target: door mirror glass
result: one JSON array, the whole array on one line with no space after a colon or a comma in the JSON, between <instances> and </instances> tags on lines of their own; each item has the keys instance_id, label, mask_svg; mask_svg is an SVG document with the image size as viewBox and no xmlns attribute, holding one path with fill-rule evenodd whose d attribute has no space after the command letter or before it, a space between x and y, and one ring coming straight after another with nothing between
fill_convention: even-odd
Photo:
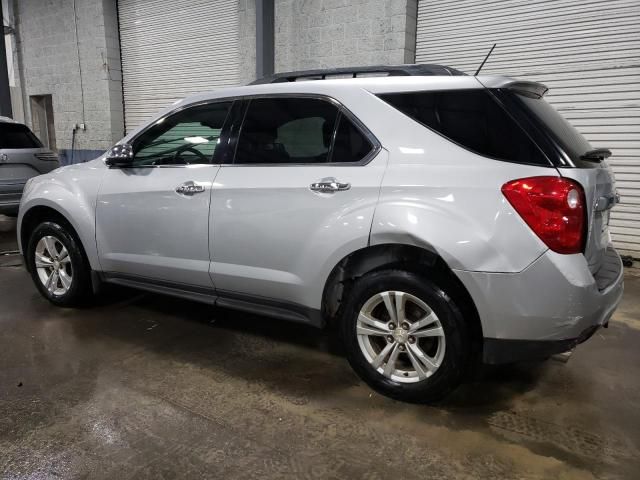
<instances>
[{"instance_id":1,"label":"door mirror glass","mask_svg":"<svg viewBox=\"0 0 640 480\"><path fill-rule=\"evenodd\" d=\"M130 144L122 144L120 145L116 145L109 150L107 154L106 160L106 164L110 166L123 166L132 165L134 157L133 148Z\"/></svg>"}]
</instances>

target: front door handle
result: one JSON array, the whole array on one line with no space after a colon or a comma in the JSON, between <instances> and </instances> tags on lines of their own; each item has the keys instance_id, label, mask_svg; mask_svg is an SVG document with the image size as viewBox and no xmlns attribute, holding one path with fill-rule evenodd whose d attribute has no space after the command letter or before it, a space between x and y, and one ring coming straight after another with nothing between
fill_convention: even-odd
<instances>
[{"instance_id":1,"label":"front door handle","mask_svg":"<svg viewBox=\"0 0 640 480\"><path fill-rule=\"evenodd\" d=\"M332 193L340 191L345 191L351 188L351 183L342 183L333 177L329 177L321 180L310 185L310 189L315 192L326 193Z\"/></svg>"},{"instance_id":2,"label":"front door handle","mask_svg":"<svg viewBox=\"0 0 640 480\"><path fill-rule=\"evenodd\" d=\"M180 194L185 195L192 195L197 193L201 193L205 191L205 187L203 185L199 185L192 181L190 181L176 187L175 191Z\"/></svg>"}]
</instances>

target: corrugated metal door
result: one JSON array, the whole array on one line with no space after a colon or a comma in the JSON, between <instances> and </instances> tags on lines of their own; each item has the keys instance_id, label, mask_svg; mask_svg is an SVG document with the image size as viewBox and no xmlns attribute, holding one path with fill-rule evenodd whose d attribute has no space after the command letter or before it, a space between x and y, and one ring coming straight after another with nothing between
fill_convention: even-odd
<instances>
[{"instance_id":1,"label":"corrugated metal door","mask_svg":"<svg viewBox=\"0 0 640 480\"><path fill-rule=\"evenodd\" d=\"M238 20L238 2L233 0L118 0L118 9L123 78L125 129L130 131L169 104L190 94L239 84Z\"/></svg>"},{"instance_id":2,"label":"corrugated metal door","mask_svg":"<svg viewBox=\"0 0 640 480\"><path fill-rule=\"evenodd\" d=\"M541 82L550 88L547 99L587 137L594 147L608 147L614 152L610 162L616 174L618 189L624 202L612 212L611 229L614 242L621 252L640 259L640 0L491 0L421 0L419 4L416 63L443 63L473 75L494 42L498 45L481 73L505 74Z\"/></svg>"}]
</instances>

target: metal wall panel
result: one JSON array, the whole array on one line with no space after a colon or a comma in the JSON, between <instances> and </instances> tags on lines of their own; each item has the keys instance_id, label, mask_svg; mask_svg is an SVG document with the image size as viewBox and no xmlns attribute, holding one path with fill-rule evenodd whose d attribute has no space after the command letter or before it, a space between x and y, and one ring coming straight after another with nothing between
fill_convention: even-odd
<instances>
[{"instance_id":1,"label":"metal wall panel","mask_svg":"<svg viewBox=\"0 0 640 480\"><path fill-rule=\"evenodd\" d=\"M118 0L118 9L123 77L125 124L126 132L131 130L168 105L190 94L211 90L221 87L239 85L238 2L233 0Z\"/></svg>"},{"instance_id":2,"label":"metal wall panel","mask_svg":"<svg viewBox=\"0 0 640 480\"><path fill-rule=\"evenodd\" d=\"M594 147L609 147L613 153L610 162L616 174L618 189L624 202L612 212L611 230L614 241L620 252L640 257L640 0L420 0L418 9L416 63L442 63L473 74L494 42L498 44L481 73L503 74L542 82L550 88L547 99L587 137Z\"/></svg>"}]
</instances>

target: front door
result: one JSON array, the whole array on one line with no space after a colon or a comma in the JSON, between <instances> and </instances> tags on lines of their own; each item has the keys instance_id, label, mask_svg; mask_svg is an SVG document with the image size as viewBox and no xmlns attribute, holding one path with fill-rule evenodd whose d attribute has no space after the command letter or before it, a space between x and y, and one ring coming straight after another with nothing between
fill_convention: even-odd
<instances>
[{"instance_id":1,"label":"front door","mask_svg":"<svg viewBox=\"0 0 640 480\"><path fill-rule=\"evenodd\" d=\"M367 245L373 215L386 162L386 152L380 148L375 139L347 112L328 100L305 97L297 98L256 98L250 101L238 139L234 163L222 166L213 188L211 219L212 276L219 296L246 296L267 302L271 299L318 309L323 286L317 284L343 256Z\"/></svg>"},{"instance_id":2,"label":"front door","mask_svg":"<svg viewBox=\"0 0 640 480\"><path fill-rule=\"evenodd\" d=\"M191 106L161 119L132 140L134 159L132 164L124 168L109 168L103 181L98 197L96 217L96 235L101 267L105 273L131 277L140 281L161 281L177 287L213 287L209 272L209 216L211 188L220 167L214 163L215 149L232 102L219 102Z\"/></svg>"}]
</instances>

